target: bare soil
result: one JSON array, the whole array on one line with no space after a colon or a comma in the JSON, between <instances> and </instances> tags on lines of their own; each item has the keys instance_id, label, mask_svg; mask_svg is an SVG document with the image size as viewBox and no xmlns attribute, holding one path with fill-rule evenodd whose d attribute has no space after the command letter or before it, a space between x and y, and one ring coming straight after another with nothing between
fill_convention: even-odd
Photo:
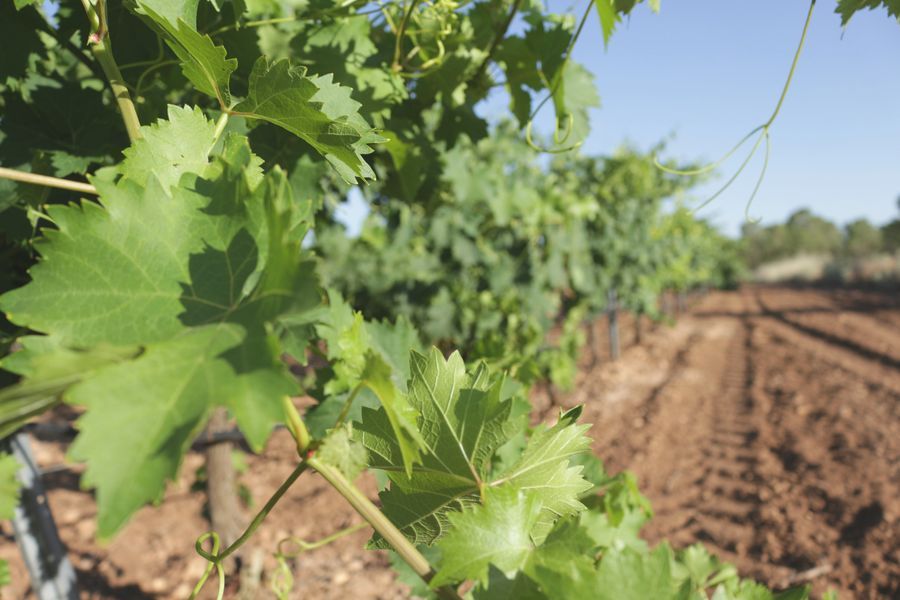
<instances>
[{"instance_id":1,"label":"bare soil","mask_svg":"<svg viewBox=\"0 0 900 600\"><path fill-rule=\"evenodd\" d=\"M635 343L635 319L625 316L620 322L623 351L619 361L608 361L605 322L595 325L596 351L586 350L575 393L535 393L536 419L575 404L585 404L584 421L592 423L596 450L611 471L630 469L657 511L645 533L653 543L668 538L677 548L700 541L747 574L777 588L803 582L812 583L816 597L831 586L850 599L900 599L900 294L847 289L759 288L706 295L672 327L643 325L640 345ZM78 573L83 598L186 598L205 565L193 552L194 539L207 528L202 494L190 490L203 453L191 453L161 506L143 508L115 539L105 544L94 541L96 508L92 496L78 488L79 468L64 463L65 441L34 439L34 448L45 475L49 502ZM293 598L407 598L406 588L396 582L384 553L362 549L370 532L367 528L292 560ZM272 555L280 539L294 536L314 541L360 520L318 476L304 473L258 531L244 561L262 567L261 588L245 597L269 598L268 581L276 566ZM286 432L276 432L264 455L248 457L249 469L239 477L258 509L294 467L292 442ZM4 598L33 598L7 522L2 525L0 556L11 562L13 584ZM375 481L364 477L362 487L375 498ZM64 426L65 413L53 416Z\"/></svg>"}]
</instances>

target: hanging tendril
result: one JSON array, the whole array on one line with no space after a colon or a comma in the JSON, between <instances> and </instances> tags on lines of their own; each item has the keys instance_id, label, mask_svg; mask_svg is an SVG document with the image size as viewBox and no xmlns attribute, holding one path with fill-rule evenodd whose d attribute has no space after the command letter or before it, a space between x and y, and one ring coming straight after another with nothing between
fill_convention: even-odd
<instances>
[{"instance_id":1,"label":"hanging tendril","mask_svg":"<svg viewBox=\"0 0 900 600\"><path fill-rule=\"evenodd\" d=\"M754 187L745 207L744 214L747 221L756 222L760 219L754 219L749 216L752 203L760 189L766 173L769 161L771 143L770 134L771 127L779 114L792 82L805 41L815 6L817 0L811 0L809 8L798 45L793 58L789 72L774 110L766 121L749 132L727 152L716 160L701 167L690 169L675 169L664 165L654 156L654 163L657 168L671 174L687 176L704 174L714 170L730 158L747 142L755 135L759 134L750 152L730 179L711 196L692 209L691 214L696 212L707 206L732 185L732 184L743 171L763 142L765 142L763 165Z\"/></svg>"},{"instance_id":2,"label":"hanging tendril","mask_svg":"<svg viewBox=\"0 0 900 600\"><path fill-rule=\"evenodd\" d=\"M563 75L571 57L575 45L580 36L594 4L594 0L590 0L574 33L571 38L566 50L564 59L557 70L552 82L549 82L542 76L549 89L548 93L531 113L526 128L526 144L537 152L552 154L561 154L578 148L583 144L583 140L563 148L544 148L539 146L534 142L532 132L534 119L546 103L554 96L562 82ZM568 112L566 134L560 139L560 119L557 117L554 132L554 142L558 145L564 143L570 136L574 128L574 116Z\"/></svg>"}]
</instances>

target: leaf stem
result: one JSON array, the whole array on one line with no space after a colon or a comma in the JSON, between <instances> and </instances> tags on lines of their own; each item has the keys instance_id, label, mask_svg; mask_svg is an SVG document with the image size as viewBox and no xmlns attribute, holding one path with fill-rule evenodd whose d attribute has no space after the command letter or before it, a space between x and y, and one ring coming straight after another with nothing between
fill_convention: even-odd
<instances>
[{"instance_id":1,"label":"leaf stem","mask_svg":"<svg viewBox=\"0 0 900 600\"><path fill-rule=\"evenodd\" d=\"M12 180L35 185L39 185L69 190L88 194L97 195L98 191L94 186L88 183L59 178L0 167L0 178Z\"/></svg>"},{"instance_id":2,"label":"leaf stem","mask_svg":"<svg viewBox=\"0 0 900 600\"><path fill-rule=\"evenodd\" d=\"M433 578L435 573L428 561L393 523L351 482L337 469L320 461L314 456L307 459L306 463L320 473L377 532L388 541L401 558L426 582ZM434 591L441 597L454 600L460 600L459 596L455 590L447 585Z\"/></svg>"},{"instance_id":3,"label":"leaf stem","mask_svg":"<svg viewBox=\"0 0 900 600\"><path fill-rule=\"evenodd\" d=\"M296 443L298 454L302 457L308 448L311 442L311 438L307 428L296 408L288 396L282 396L282 406L285 412L286 420L286 425Z\"/></svg>"},{"instance_id":4,"label":"leaf stem","mask_svg":"<svg viewBox=\"0 0 900 600\"><path fill-rule=\"evenodd\" d=\"M219 139L224 131L227 124L230 113L227 111L223 111L217 120L215 127L214 134L214 139L217 143Z\"/></svg>"}]
</instances>

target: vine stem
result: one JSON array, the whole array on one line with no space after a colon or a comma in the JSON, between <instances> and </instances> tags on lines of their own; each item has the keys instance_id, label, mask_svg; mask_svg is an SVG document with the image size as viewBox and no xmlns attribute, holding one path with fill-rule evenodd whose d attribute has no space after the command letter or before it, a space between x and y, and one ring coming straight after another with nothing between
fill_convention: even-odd
<instances>
[{"instance_id":1,"label":"vine stem","mask_svg":"<svg viewBox=\"0 0 900 600\"><path fill-rule=\"evenodd\" d=\"M419 0L411 0L408 8L404 13L403 17L397 32L395 42L394 56L392 66L392 70L397 71L402 70L401 60L402 46L402 40L412 14Z\"/></svg>"},{"instance_id":2,"label":"vine stem","mask_svg":"<svg viewBox=\"0 0 900 600\"><path fill-rule=\"evenodd\" d=\"M107 36L92 45L92 52L99 63L110 84L124 122L129 139L133 142L141 138L140 123L135 107L123 78L113 57Z\"/></svg>"},{"instance_id":3,"label":"vine stem","mask_svg":"<svg viewBox=\"0 0 900 600\"><path fill-rule=\"evenodd\" d=\"M372 527L377 532L389 542L392 547L400 556L424 581L428 582L436 574L428 561L390 520L354 485L337 469L320 461L314 456L307 459L306 463L324 477ZM448 600L461 600L457 592L448 585L434 590L439 596Z\"/></svg>"},{"instance_id":4,"label":"vine stem","mask_svg":"<svg viewBox=\"0 0 900 600\"><path fill-rule=\"evenodd\" d=\"M105 0L99 0L95 7L87 0L81 0L91 26L92 32L89 40L92 53L99 64L110 85L126 128L130 141L134 142L142 137L140 130L140 122L133 101L112 53L106 19L106 9Z\"/></svg>"},{"instance_id":5,"label":"vine stem","mask_svg":"<svg viewBox=\"0 0 900 600\"><path fill-rule=\"evenodd\" d=\"M237 540L232 543L223 552L218 552L219 539L217 534L210 532L198 538L196 545L196 552L210 563L203 576L192 592L190 599L196 598L214 568L219 572L220 588L220 595L224 579L221 563L229 556L238 550L255 532L282 497L304 471L311 466L308 462L302 461L298 465L270 498ZM211 552L204 551L201 544L209 538L213 539L213 547Z\"/></svg>"},{"instance_id":6,"label":"vine stem","mask_svg":"<svg viewBox=\"0 0 900 600\"><path fill-rule=\"evenodd\" d=\"M52 187L89 194L96 195L100 192L92 185L88 183L59 178L0 167L0 178L12 180L30 184Z\"/></svg>"},{"instance_id":7,"label":"vine stem","mask_svg":"<svg viewBox=\"0 0 900 600\"><path fill-rule=\"evenodd\" d=\"M496 33L487 49L485 57L473 75L469 77L467 81L477 81L485 72L493 56L500 44L504 39L507 32L512 23L515 16L520 8L522 0L514 0L509 12L501 27Z\"/></svg>"}]
</instances>

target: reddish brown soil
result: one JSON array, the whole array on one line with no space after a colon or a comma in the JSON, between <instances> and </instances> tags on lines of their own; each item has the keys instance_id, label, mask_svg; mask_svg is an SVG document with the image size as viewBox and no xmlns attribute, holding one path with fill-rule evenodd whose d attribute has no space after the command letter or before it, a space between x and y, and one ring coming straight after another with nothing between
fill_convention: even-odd
<instances>
[{"instance_id":1,"label":"reddish brown soil","mask_svg":"<svg viewBox=\"0 0 900 600\"><path fill-rule=\"evenodd\" d=\"M653 542L668 537L677 547L700 541L738 566L741 572L777 587L809 580L817 596L832 586L845 598L900 598L900 303L896 294L853 290L753 288L733 293L715 293L704 298L673 327L644 328L643 344L634 345L634 319L623 318L621 336L625 347L618 363L608 362L604 324L597 325L597 356L587 351L575 393L555 396L553 404L586 404L584 420L594 423L595 448L612 471L628 468L637 475L657 514L645 532ZM78 490L76 468L45 474L50 504L79 575L84 598L185 598L205 565L193 553L194 538L205 530L202 495L189 491L202 455L191 453L179 481L170 487L163 505L142 509L118 537L106 545L93 541L95 508L90 494ZM300 556L291 565L295 582L292 598L396 598L408 595L394 579L384 554L361 549L369 533L364 529L333 544ZM292 535L314 540L360 520L316 475L304 474L257 533L247 559L262 561L262 589L245 597L268 598L268 577L275 565L271 555L279 539ZM290 437L279 431L263 456L249 458L250 469L240 477L259 507L293 468ZM7 526L3 523L0 558L10 559L14 581L9 598L29 598L26 575ZM35 440L35 450L44 468L64 464L65 443ZM555 410L546 394L535 394L542 415ZM362 485L374 498L374 482L364 478Z\"/></svg>"},{"instance_id":2,"label":"reddish brown soil","mask_svg":"<svg viewBox=\"0 0 900 600\"><path fill-rule=\"evenodd\" d=\"M671 330L655 332L644 346L628 350L620 363L586 373L567 404L586 403L585 420L594 422L595 449L613 471L628 468L636 473L657 514L645 532L652 542L667 538L677 547L700 541L737 565L741 572L777 587L810 580L816 596L833 586L846 598L900 598L900 333L895 324L900 311L895 297L873 293L759 288L707 297Z\"/></svg>"}]
</instances>

